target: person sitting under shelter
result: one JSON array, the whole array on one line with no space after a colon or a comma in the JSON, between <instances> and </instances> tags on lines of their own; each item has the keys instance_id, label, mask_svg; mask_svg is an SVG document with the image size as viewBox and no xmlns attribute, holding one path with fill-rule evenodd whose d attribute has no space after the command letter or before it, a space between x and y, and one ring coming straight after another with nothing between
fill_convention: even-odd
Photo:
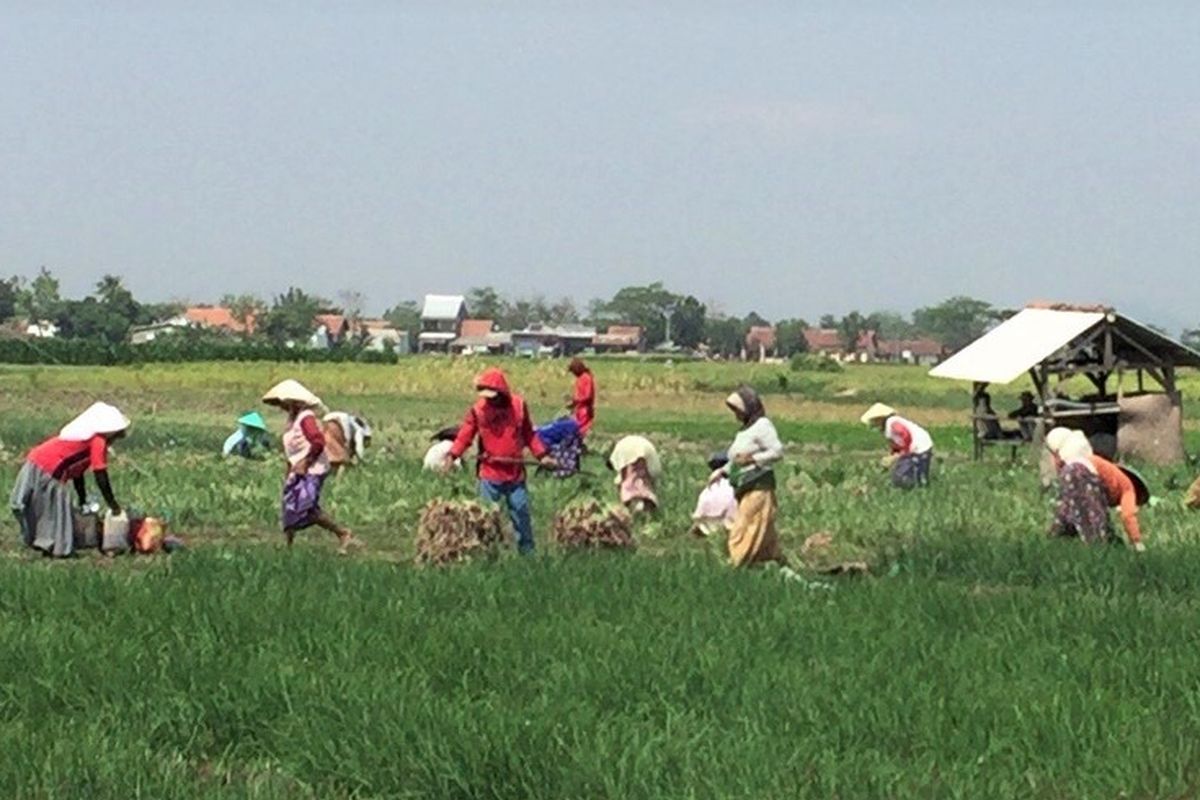
<instances>
[{"instance_id":1,"label":"person sitting under shelter","mask_svg":"<svg viewBox=\"0 0 1200 800\"><path fill-rule=\"evenodd\" d=\"M249 411L237 419L238 429L226 439L223 446L223 457L236 456L249 459L263 457L270 446L270 441L265 421L260 413L256 411Z\"/></svg>"},{"instance_id":2,"label":"person sitting under shelter","mask_svg":"<svg viewBox=\"0 0 1200 800\"><path fill-rule=\"evenodd\" d=\"M974 416L975 420L980 423L982 430L982 438L991 441L1023 440L1025 438L1020 430L1004 429L999 421L999 417L992 406L990 393L982 390L975 394Z\"/></svg>"},{"instance_id":3,"label":"person sitting under shelter","mask_svg":"<svg viewBox=\"0 0 1200 800\"><path fill-rule=\"evenodd\" d=\"M1026 441L1032 441L1035 433L1037 422L1041 416L1041 412L1036 402L1034 393L1025 391L1020 394L1020 406L1009 413L1007 418L1017 421L1022 438Z\"/></svg>"}]
</instances>

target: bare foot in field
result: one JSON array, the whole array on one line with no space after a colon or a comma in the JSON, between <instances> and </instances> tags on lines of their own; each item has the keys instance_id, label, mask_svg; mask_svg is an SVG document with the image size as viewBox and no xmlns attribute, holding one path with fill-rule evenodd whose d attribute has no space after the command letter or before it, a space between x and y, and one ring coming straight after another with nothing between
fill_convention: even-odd
<instances>
[{"instance_id":1,"label":"bare foot in field","mask_svg":"<svg viewBox=\"0 0 1200 800\"><path fill-rule=\"evenodd\" d=\"M348 532L344 535L339 537L339 547L337 551L339 555L347 555L352 550L356 550L365 548L365 543Z\"/></svg>"}]
</instances>

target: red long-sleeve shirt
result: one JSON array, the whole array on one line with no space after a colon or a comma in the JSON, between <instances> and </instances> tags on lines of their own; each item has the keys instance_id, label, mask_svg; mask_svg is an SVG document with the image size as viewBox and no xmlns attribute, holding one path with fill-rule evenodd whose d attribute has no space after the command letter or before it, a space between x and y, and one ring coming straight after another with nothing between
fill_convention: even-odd
<instances>
[{"instance_id":1,"label":"red long-sleeve shirt","mask_svg":"<svg viewBox=\"0 0 1200 800\"><path fill-rule=\"evenodd\" d=\"M586 371L576 377L572 402L574 413L574 417L579 426L580 434L586 436L594 423L595 415L595 383L593 375Z\"/></svg>"},{"instance_id":2,"label":"red long-sleeve shirt","mask_svg":"<svg viewBox=\"0 0 1200 800\"><path fill-rule=\"evenodd\" d=\"M480 449L479 477L483 480L499 483L519 482L525 479L524 453L527 448L539 459L549 453L536 434L526 404L521 396L512 393L500 369L491 368L483 373L477 383L477 387L498 392L507 402L495 404L481 398L468 410L450 451L452 459L461 458L474 440L478 438Z\"/></svg>"}]
</instances>

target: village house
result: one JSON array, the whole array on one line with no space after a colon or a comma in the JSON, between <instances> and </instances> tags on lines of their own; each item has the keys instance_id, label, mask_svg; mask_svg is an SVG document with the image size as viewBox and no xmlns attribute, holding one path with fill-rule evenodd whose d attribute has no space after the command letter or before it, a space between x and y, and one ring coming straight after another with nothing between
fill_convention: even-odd
<instances>
[{"instance_id":1,"label":"village house","mask_svg":"<svg viewBox=\"0 0 1200 800\"><path fill-rule=\"evenodd\" d=\"M449 352L450 346L462 333L462 325L468 315L467 303L462 295L426 295L423 306L421 318L421 330L418 336L418 352Z\"/></svg>"},{"instance_id":2,"label":"village house","mask_svg":"<svg viewBox=\"0 0 1200 800\"><path fill-rule=\"evenodd\" d=\"M611 325L605 333L595 335L593 342L593 347L596 353L630 353L645 352L645 334L642 327L629 325Z\"/></svg>"},{"instance_id":3,"label":"village house","mask_svg":"<svg viewBox=\"0 0 1200 800\"><path fill-rule=\"evenodd\" d=\"M557 326L544 326L540 324L533 324L522 330L513 332L512 337L512 345L514 353L526 357L551 356L574 356L585 352L592 347L597 332L594 327L575 324L568 324Z\"/></svg>"},{"instance_id":4,"label":"village house","mask_svg":"<svg viewBox=\"0 0 1200 800\"><path fill-rule=\"evenodd\" d=\"M459 336L448 346L451 352L464 355L479 354L488 354L497 355L509 353L512 347L512 334L496 331L496 325L492 319L464 319L461 325Z\"/></svg>"},{"instance_id":5,"label":"village house","mask_svg":"<svg viewBox=\"0 0 1200 800\"><path fill-rule=\"evenodd\" d=\"M383 352L390 351L404 356L412 351L408 332L400 330L385 319L360 319L357 324L357 329L354 335L366 350L377 352Z\"/></svg>"},{"instance_id":6,"label":"village house","mask_svg":"<svg viewBox=\"0 0 1200 800\"><path fill-rule=\"evenodd\" d=\"M771 326L752 326L747 333L745 340L744 358L748 360L764 361L769 357L775 357L777 348L777 337L775 328Z\"/></svg>"}]
</instances>

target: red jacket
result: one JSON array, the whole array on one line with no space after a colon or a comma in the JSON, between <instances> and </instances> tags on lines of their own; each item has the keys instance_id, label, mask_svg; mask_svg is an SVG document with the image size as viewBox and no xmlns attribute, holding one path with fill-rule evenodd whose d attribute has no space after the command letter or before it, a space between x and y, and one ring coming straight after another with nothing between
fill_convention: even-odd
<instances>
[{"instance_id":1,"label":"red jacket","mask_svg":"<svg viewBox=\"0 0 1200 800\"><path fill-rule=\"evenodd\" d=\"M536 457L541 458L548 454L546 447L535 434L532 422L523 398L511 392L503 372L497 368L489 368L480 375L476 383L477 388L494 390L508 402L496 405L481 397L468 411L449 453L454 459L461 458L473 441L478 437L480 458L478 473L481 480L503 483L524 481L525 476L523 461L525 449L531 450Z\"/></svg>"},{"instance_id":2,"label":"red jacket","mask_svg":"<svg viewBox=\"0 0 1200 800\"><path fill-rule=\"evenodd\" d=\"M581 436L586 436L590 430L595 418L595 384L593 375L586 371L577 376L575 383L572 403L574 411L574 417L578 424Z\"/></svg>"}]
</instances>

